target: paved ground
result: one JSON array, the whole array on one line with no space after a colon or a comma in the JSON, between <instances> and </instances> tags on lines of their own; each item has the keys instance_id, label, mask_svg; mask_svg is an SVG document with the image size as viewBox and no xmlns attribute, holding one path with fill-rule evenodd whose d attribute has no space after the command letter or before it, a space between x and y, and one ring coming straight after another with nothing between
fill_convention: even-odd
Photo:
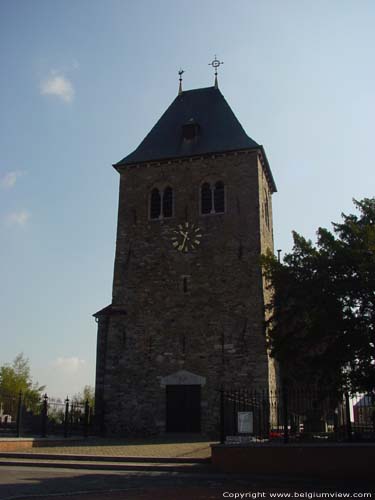
<instances>
[{"instance_id":1,"label":"paved ground","mask_svg":"<svg viewBox=\"0 0 375 500\"><path fill-rule=\"evenodd\" d=\"M318 482L306 479L241 476L220 474L215 473L208 465L198 464L177 467L175 472L171 466L167 471L163 464L159 467L142 464L141 457L168 459L180 458L194 462L195 458L208 458L210 454L210 442L198 437L165 436L160 438L136 440L87 439L83 442L67 441L64 445L35 448L27 451L27 456L35 463L19 466L9 464L0 466L0 500L42 499L57 500L211 500L226 498L242 498L233 494L247 494L244 498L272 498L272 494L290 494L290 498L318 498L317 492L346 493L348 498L371 498L375 500L375 483L349 482L345 480ZM42 461L40 453L58 455L83 455L110 460L116 457L139 457L139 468L132 470L112 470L120 464L105 463L111 470L89 470L84 463L79 464L79 469L69 469L69 464L74 465L70 457L66 463L60 459L59 469L53 463L47 468L36 467ZM360 493L371 493L373 497L353 496L353 492ZM25 458L20 461L28 462Z\"/></svg>"},{"instance_id":2,"label":"paved ground","mask_svg":"<svg viewBox=\"0 0 375 500\"><path fill-rule=\"evenodd\" d=\"M210 442L199 437L190 437L188 442L186 442L186 437L169 437L133 440L105 439L89 438L85 441L79 441L75 442L69 441L63 446L56 446L40 447L22 451L24 453L36 454L43 453L82 455L137 457L153 457L172 458L176 457L197 458L207 458L211 456Z\"/></svg>"},{"instance_id":3,"label":"paved ground","mask_svg":"<svg viewBox=\"0 0 375 500\"><path fill-rule=\"evenodd\" d=\"M213 500L226 498L223 493L248 493L247 498L271 498L270 493L290 493L292 498L309 498L306 493L337 492L347 493L352 492L362 493L371 492L375 499L375 485L342 481L318 483L306 480L250 477L215 474L195 474L155 472L112 472L58 469L41 469L30 467L12 467L0 467L0 500L19 500L28 498L58 500L204 500ZM294 497L294 492L298 492L298 497ZM352 494L346 498L355 498Z\"/></svg>"}]
</instances>

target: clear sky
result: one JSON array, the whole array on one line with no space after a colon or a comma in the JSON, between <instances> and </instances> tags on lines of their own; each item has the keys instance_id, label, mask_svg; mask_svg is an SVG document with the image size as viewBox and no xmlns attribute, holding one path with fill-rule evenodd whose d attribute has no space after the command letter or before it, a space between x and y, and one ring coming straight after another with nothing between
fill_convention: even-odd
<instances>
[{"instance_id":1,"label":"clear sky","mask_svg":"<svg viewBox=\"0 0 375 500\"><path fill-rule=\"evenodd\" d=\"M353 212L352 198L374 197L375 35L375 3L371 0L283 0L190 0L0 0L0 273L1 279L0 364L11 361L21 351L30 359L33 378L46 385L50 396L62 396L80 391L85 384L94 384L96 337L96 325L91 314L110 303L115 241L118 193L118 175L110 165L135 149L177 94L179 67L184 68L184 89L213 86L212 68L208 66L215 53L224 63L219 72L219 87L250 137L264 145L279 191L273 196L275 247L290 251L293 229L314 240L317 226L330 227L331 221L339 221L341 212Z\"/></svg>"}]
</instances>

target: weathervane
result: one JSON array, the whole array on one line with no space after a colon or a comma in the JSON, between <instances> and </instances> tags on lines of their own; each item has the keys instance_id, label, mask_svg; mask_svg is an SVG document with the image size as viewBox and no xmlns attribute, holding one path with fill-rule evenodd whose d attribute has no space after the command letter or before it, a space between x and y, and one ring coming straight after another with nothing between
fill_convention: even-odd
<instances>
[{"instance_id":1,"label":"weathervane","mask_svg":"<svg viewBox=\"0 0 375 500\"><path fill-rule=\"evenodd\" d=\"M184 72L185 71L180 68L179 72L178 70L179 78L179 96L182 92L182 75Z\"/></svg>"},{"instance_id":2,"label":"weathervane","mask_svg":"<svg viewBox=\"0 0 375 500\"><path fill-rule=\"evenodd\" d=\"M209 63L215 70L215 88L218 88L217 72L217 68L221 65L225 63L220 61L217 58L216 54L215 53L214 60L210 63Z\"/></svg>"}]
</instances>

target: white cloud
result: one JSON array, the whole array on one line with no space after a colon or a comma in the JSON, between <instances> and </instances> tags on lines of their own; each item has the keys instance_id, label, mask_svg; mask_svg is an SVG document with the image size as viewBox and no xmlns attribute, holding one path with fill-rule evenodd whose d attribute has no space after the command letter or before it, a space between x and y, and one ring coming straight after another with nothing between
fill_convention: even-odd
<instances>
[{"instance_id":1,"label":"white cloud","mask_svg":"<svg viewBox=\"0 0 375 500\"><path fill-rule=\"evenodd\" d=\"M26 224L29 219L31 215L28 211L24 210L20 210L22 211L14 212L10 213L5 216L5 220L8 225L15 225L22 226Z\"/></svg>"},{"instance_id":2,"label":"white cloud","mask_svg":"<svg viewBox=\"0 0 375 500\"><path fill-rule=\"evenodd\" d=\"M61 74L56 74L56 71L52 71L50 77L40 83L40 93L43 95L52 95L56 96L60 98L66 102L70 102L73 100L75 92L72 84L70 80Z\"/></svg>"},{"instance_id":3,"label":"white cloud","mask_svg":"<svg viewBox=\"0 0 375 500\"><path fill-rule=\"evenodd\" d=\"M50 363L52 366L62 371L66 374L74 374L78 372L86 363L86 361L77 357L74 356L70 357L59 357Z\"/></svg>"},{"instance_id":4,"label":"white cloud","mask_svg":"<svg viewBox=\"0 0 375 500\"><path fill-rule=\"evenodd\" d=\"M11 171L6 173L0 177L0 184L1 188L6 189L11 189L15 185L18 178L22 175L22 171Z\"/></svg>"}]
</instances>

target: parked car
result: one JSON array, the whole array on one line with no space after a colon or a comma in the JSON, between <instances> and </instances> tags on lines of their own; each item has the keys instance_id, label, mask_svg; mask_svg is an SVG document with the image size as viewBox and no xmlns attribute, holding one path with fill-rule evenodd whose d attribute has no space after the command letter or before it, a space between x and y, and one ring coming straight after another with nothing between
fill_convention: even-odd
<instances>
[{"instance_id":1,"label":"parked car","mask_svg":"<svg viewBox=\"0 0 375 500\"><path fill-rule=\"evenodd\" d=\"M269 433L269 439L280 439L284 437L284 433L283 430L277 429L271 429Z\"/></svg>"}]
</instances>

